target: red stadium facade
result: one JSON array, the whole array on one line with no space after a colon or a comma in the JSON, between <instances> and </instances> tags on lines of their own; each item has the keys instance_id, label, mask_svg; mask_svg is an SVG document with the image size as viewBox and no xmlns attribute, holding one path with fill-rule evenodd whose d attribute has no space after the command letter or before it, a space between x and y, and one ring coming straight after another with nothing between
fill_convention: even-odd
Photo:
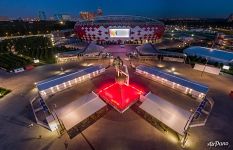
<instances>
[{"instance_id":1,"label":"red stadium facade","mask_svg":"<svg viewBox=\"0 0 233 150\"><path fill-rule=\"evenodd\" d=\"M93 20L89 20L81 21L76 23L74 28L77 36L84 41L89 42L94 41L99 44L112 43L116 44L129 43L141 44L146 43L155 43L159 41L163 34L165 29L164 24L156 20L137 16L101 16L103 17L98 17Z\"/></svg>"}]
</instances>

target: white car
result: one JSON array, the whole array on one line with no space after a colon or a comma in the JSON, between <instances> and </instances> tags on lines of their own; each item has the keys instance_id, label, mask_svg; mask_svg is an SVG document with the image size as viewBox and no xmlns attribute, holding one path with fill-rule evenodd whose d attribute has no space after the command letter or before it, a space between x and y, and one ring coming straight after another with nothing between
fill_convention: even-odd
<instances>
[{"instance_id":1,"label":"white car","mask_svg":"<svg viewBox=\"0 0 233 150\"><path fill-rule=\"evenodd\" d=\"M125 45L120 45L121 48L125 48Z\"/></svg>"}]
</instances>

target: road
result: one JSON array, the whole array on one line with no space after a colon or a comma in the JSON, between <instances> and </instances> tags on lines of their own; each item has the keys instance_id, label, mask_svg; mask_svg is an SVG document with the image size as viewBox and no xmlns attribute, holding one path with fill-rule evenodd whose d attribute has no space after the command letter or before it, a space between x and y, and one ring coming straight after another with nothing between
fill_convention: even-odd
<instances>
[{"instance_id":1,"label":"road","mask_svg":"<svg viewBox=\"0 0 233 150\"><path fill-rule=\"evenodd\" d=\"M29 101L36 93L33 83L61 73L60 68L63 67L65 71L72 71L77 70L92 62L83 62L79 63L72 63L64 65L49 65L41 66L29 71L18 74L10 74L0 71L0 86L13 90L12 92L0 100L0 141L1 139L0 149L8 150L17 149L38 149L65 150L64 141L68 139L69 149L90 149L89 145L81 135L76 136L75 139L69 140L66 134L59 139L56 132L51 132L44 128L36 125L30 128L26 127L34 121L29 105ZM86 129L83 133L90 142L97 150L112 149L181 149L176 140L168 135L159 131L129 109L129 110L122 114L112 110L95 123ZM190 150L203 149L209 149L206 144L211 141L226 141L233 145L232 137L233 133L232 127L233 121L233 102L228 96L230 89L232 91L233 79L228 77L213 75L206 73L201 77L201 72L194 70L188 65L179 63L163 62L162 66L165 66L161 69L169 70L172 66L176 68L175 73L192 80L200 82L209 86L210 90L208 94L210 96L214 99L215 105L205 126L203 127L199 127L191 128L187 143ZM134 79L148 87L153 88L155 92L166 98L175 96L164 86L146 81L146 79L139 79L142 77L133 77ZM159 62L149 62L148 60L147 65L155 66L159 65ZM182 98L174 97L176 98L169 100L174 103ZM188 102L186 102L188 107L192 105ZM104 63L99 60L98 64ZM43 135L40 140L39 135ZM137 61L138 64L142 63Z\"/></svg>"},{"instance_id":2,"label":"road","mask_svg":"<svg viewBox=\"0 0 233 150\"><path fill-rule=\"evenodd\" d=\"M10 36L0 37L0 41L3 40L13 39L22 38L34 37L41 36L51 37L53 35L51 34L37 34L33 35L28 35L14 36Z\"/></svg>"}]
</instances>

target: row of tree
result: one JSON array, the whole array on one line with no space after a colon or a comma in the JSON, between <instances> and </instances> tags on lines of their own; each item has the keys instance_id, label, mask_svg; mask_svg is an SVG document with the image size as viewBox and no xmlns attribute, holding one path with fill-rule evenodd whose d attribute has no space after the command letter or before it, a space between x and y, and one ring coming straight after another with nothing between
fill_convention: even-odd
<instances>
[{"instance_id":1,"label":"row of tree","mask_svg":"<svg viewBox=\"0 0 233 150\"><path fill-rule=\"evenodd\" d=\"M10 52L17 55L22 55L31 58L31 60L35 59L39 59L44 61L46 63L54 63L55 61L55 57L56 53L65 51L72 50L64 47L54 47L50 38L48 37L38 36L34 36L36 37L19 38L15 39L10 39L4 40L1 42L0 43L0 54L3 53L8 53Z\"/></svg>"},{"instance_id":2,"label":"row of tree","mask_svg":"<svg viewBox=\"0 0 233 150\"><path fill-rule=\"evenodd\" d=\"M0 54L0 67L5 69L7 70L11 70L21 67L23 67L31 63L31 60L30 59L26 59L26 58L15 55L11 53L3 53L5 54Z\"/></svg>"},{"instance_id":3,"label":"row of tree","mask_svg":"<svg viewBox=\"0 0 233 150\"><path fill-rule=\"evenodd\" d=\"M17 20L15 21L0 21L0 36L12 36L21 35L38 34L42 34L49 33L52 31L68 29L73 29L75 24L75 22L71 22L67 21L68 22L63 22L62 24L58 21L40 21L28 22Z\"/></svg>"},{"instance_id":4,"label":"row of tree","mask_svg":"<svg viewBox=\"0 0 233 150\"><path fill-rule=\"evenodd\" d=\"M226 28L230 28L228 27L232 28L233 26L232 22L228 22L227 19L208 19L192 20L188 20L190 19L185 20L181 20L179 19L175 20L165 19L161 19L162 23L163 21L165 25L174 25L183 26L199 28L200 27L207 28L212 27L216 28L214 27Z\"/></svg>"},{"instance_id":5,"label":"row of tree","mask_svg":"<svg viewBox=\"0 0 233 150\"><path fill-rule=\"evenodd\" d=\"M187 62L188 60L190 64L200 63L201 64L207 64L217 67L222 68L224 64L222 63L208 60L208 61L204 58L196 56L188 56L186 60ZM233 71L233 63L229 63L231 64L228 64Z\"/></svg>"}]
</instances>

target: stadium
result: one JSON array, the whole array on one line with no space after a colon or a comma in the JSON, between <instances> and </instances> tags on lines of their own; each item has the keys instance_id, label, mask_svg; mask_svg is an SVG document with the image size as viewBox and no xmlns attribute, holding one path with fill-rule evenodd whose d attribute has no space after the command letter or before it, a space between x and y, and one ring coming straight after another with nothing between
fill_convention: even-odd
<instances>
[{"instance_id":1,"label":"stadium","mask_svg":"<svg viewBox=\"0 0 233 150\"><path fill-rule=\"evenodd\" d=\"M164 32L165 28L164 24L161 22L153 19L137 16L100 16L102 17L98 17L93 20L86 20L80 21L76 23L74 29L77 36L78 37L84 41L89 42L94 41L98 44L133 44L154 43L159 42Z\"/></svg>"}]
</instances>

